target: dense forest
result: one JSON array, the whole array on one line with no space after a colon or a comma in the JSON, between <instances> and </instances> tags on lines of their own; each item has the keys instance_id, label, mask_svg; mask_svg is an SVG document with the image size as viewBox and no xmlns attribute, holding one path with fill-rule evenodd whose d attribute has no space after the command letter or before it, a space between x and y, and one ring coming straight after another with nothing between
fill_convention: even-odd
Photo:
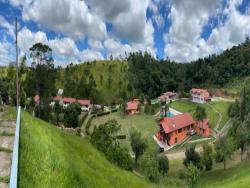
<instances>
[{"instance_id":1,"label":"dense forest","mask_svg":"<svg viewBox=\"0 0 250 188\"><path fill-rule=\"evenodd\" d=\"M65 96L80 98L89 98L96 103L105 104L120 103L133 97L140 98L153 98L159 96L164 90L175 90L183 93L188 92L191 87L204 87L208 88L217 87L221 87L235 78L243 78L250 75L250 42L248 37L245 42L225 51L219 55L214 55L188 63L178 63L167 60L157 60L147 53L143 53L139 52L130 54L126 60L114 60L96 61L73 65L72 63L65 68L57 67L52 69L55 80L52 93L56 96L56 91L63 87ZM9 101L15 104L15 67L10 66L1 68L0 85L1 97L5 102ZM34 88L32 74L36 70L25 65L26 58L22 58L19 74L21 78L20 85L21 93L23 104L25 103L25 98L34 96L37 92Z\"/></svg>"}]
</instances>

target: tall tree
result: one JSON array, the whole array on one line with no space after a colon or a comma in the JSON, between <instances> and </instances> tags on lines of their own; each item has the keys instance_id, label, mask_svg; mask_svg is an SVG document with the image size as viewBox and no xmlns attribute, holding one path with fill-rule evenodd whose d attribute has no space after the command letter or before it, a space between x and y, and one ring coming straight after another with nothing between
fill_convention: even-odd
<instances>
[{"instance_id":1,"label":"tall tree","mask_svg":"<svg viewBox=\"0 0 250 188\"><path fill-rule=\"evenodd\" d=\"M250 113L243 119L245 119L244 122L241 123L237 130L236 134L236 138L239 148L240 146L241 152L241 159L242 161L242 157L244 152L247 146L248 147L250 144Z\"/></svg>"},{"instance_id":2,"label":"tall tree","mask_svg":"<svg viewBox=\"0 0 250 188\"><path fill-rule=\"evenodd\" d=\"M40 100L39 107L40 110L46 109L50 109L48 107L50 101L50 97L55 93L55 75L56 77L52 55L52 49L47 45L40 43L35 43L30 49L31 58L33 59L32 67L30 72L29 72L27 80L27 89L29 93L31 96L37 94L40 96Z\"/></svg>"},{"instance_id":3,"label":"tall tree","mask_svg":"<svg viewBox=\"0 0 250 188\"><path fill-rule=\"evenodd\" d=\"M197 167L197 168L202 169L201 160L201 158L198 152L195 151L195 145L193 145L187 148L186 149L185 154L185 158L183 162L183 163L187 168L190 164L191 163Z\"/></svg>"},{"instance_id":4,"label":"tall tree","mask_svg":"<svg viewBox=\"0 0 250 188\"><path fill-rule=\"evenodd\" d=\"M143 155L144 152L147 146L147 145L144 139L142 139L141 134L141 133L135 130L134 130L130 132L130 143L133 151L135 155L135 161L137 164L138 158L142 155Z\"/></svg>"},{"instance_id":5,"label":"tall tree","mask_svg":"<svg viewBox=\"0 0 250 188\"><path fill-rule=\"evenodd\" d=\"M246 89L244 86L243 88L241 96L240 109L240 118L243 123L244 119L244 118L246 114Z\"/></svg>"},{"instance_id":6,"label":"tall tree","mask_svg":"<svg viewBox=\"0 0 250 188\"><path fill-rule=\"evenodd\" d=\"M212 146L210 144L206 143L207 144L203 144L203 147L202 160L206 170L211 170L212 168L213 163L213 159Z\"/></svg>"},{"instance_id":7,"label":"tall tree","mask_svg":"<svg viewBox=\"0 0 250 188\"><path fill-rule=\"evenodd\" d=\"M200 122L203 122L203 121L207 116L205 108L202 106L197 106L194 114L195 120L198 122L196 123ZM202 124L203 127L203 123Z\"/></svg>"},{"instance_id":8,"label":"tall tree","mask_svg":"<svg viewBox=\"0 0 250 188\"><path fill-rule=\"evenodd\" d=\"M224 165L224 169L225 171L226 167L227 160L231 155L233 151L233 145L232 140L228 138L225 136L221 137L215 142L216 159L217 162L222 161Z\"/></svg>"}]
</instances>

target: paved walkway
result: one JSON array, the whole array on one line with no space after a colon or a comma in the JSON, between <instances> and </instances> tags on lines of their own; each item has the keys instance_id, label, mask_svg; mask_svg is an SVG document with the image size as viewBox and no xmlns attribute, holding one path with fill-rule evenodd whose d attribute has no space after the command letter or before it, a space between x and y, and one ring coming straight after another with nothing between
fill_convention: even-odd
<instances>
[{"instance_id":1,"label":"paved walkway","mask_svg":"<svg viewBox=\"0 0 250 188\"><path fill-rule=\"evenodd\" d=\"M0 188L6 188L10 185L8 185L10 175L11 163L12 155L12 151L14 143L15 125L15 121L9 120L4 120L0 118L0 162Z\"/></svg>"}]
</instances>

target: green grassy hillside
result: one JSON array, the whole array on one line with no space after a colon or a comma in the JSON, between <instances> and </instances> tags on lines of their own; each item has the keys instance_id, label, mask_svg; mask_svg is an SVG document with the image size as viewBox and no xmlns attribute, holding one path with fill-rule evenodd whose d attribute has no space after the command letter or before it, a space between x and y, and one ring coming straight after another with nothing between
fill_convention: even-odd
<instances>
[{"instance_id":1,"label":"green grassy hillside","mask_svg":"<svg viewBox=\"0 0 250 188\"><path fill-rule=\"evenodd\" d=\"M63 132L59 129L43 121L32 117L28 113L23 112L21 121L22 125L21 129L20 146L20 166L19 187L26 187L24 188L33 187L82 187L152 187L152 184L138 177L131 172L122 170L108 162L104 156L100 153L90 144L88 140L72 135Z\"/></svg>"},{"instance_id":2,"label":"green grassy hillside","mask_svg":"<svg viewBox=\"0 0 250 188\"><path fill-rule=\"evenodd\" d=\"M201 187L208 188L212 187L215 188L236 188L234 187L241 188L245 188L250 187L250 161L246 161L241 164L233 167L226 170L221 169L208 172L204 173L201 179L200 184Z\"/></svg>"},{"instance_id":3,"label":"green grassy hillside","mask_svg":"<svg viewBox=\"0 0 250 188\"><path fill-rule=\"evenodd\" d=\"M141 114L142 115L126 116L120 114L122 113L118 112L116 112L108 115L97 117L92 119L91 123L90 132L92 132L94 127L94 126L98 126L104 122L109 121L107 120L114 119L118 121L118 122L121 126L121 134L122 134L126 135L126 139L121 141L128 149L132 150L130 145L129 136L130 131L134 129L142 133L142 135L146 140L148 145L148 149L154 151L159 147L153 139L153 135L158 131L159 127L155 119L156 117L151 115Z\"/></svg>"}]
</instances>

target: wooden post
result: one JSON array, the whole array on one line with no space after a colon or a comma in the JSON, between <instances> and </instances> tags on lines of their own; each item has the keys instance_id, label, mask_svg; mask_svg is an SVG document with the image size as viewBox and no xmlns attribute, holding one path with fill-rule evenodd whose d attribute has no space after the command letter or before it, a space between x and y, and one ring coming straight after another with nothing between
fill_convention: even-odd
<instances>
[{"instance_id":1,"label":"wooden post","mask_svg":"<svg viewBox=\"0 0 250 188\"><path fill-rule=\"evenodd\" d=\"M19 85L18 70L18 34L17 21L17 17L16 19L15 25L16 29L16 100L17 110L19 106Z\"/></svg>"}]
</instances>

